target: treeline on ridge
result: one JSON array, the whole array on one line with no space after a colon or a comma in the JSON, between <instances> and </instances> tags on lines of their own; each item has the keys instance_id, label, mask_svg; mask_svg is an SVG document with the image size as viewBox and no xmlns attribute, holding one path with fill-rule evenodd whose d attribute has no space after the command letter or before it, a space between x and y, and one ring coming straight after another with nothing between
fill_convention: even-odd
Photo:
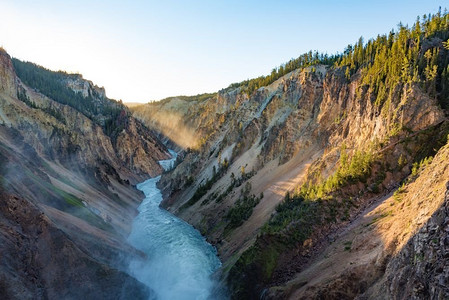
<instances>
[{"instance_id":1,"label":"treeline on ridge","mask_svg":"<svg viewBox=\"0 0 449 300\"><path fill-rule=\"evenodd\" d=\"M279 259L284 254L304 244L311 236L317 227L321 228L334 223L347 221L352 211L356 211L358 196L342 195L337 191L346 186L361 184L371 193L378 193L379 185L384 179L388 165L376 156L376 152L357 152L350 157L346 156L346 152L343 148L335 173L314 183L307 182L297 187L293 193L287 193L284 200L276 207L276 211L262 229L254 244L243 253L229 272L228 284L233 288L233 298L254 298L260 296L260 286L272 284ZM398 24L398 30L369 40L366 44L361 37L356 44L347 46L344 53L332 57L332 61L319 61L320 55L314 53L316 63L323 64L339 69L344 73L348 83L355 80L359 82L358 88L366 90L372 95L370 100L378 107L386 107L392 103L392 98L396 97L395 92L408 85L417 86L430 97L435 98L443 109L449 109L449 14L440 10L437 14L424 16L417 19L411 28ZM447 143L447 128L437 126L421 133L424 140L415 142L423 145L421 150L424 156L432 156L441 147ZM241 88L243 92L251 93L258 87L268 84L290 71L284 66L273 71L271 76L264 76L237 84L231 85L232 88ZM404 167L404 158L399 157L396 168ZM418 165L413 164L412 175L419 169ZM418 158L422 159L424 165L430 159ZM427 148L428 140L434 141Z\"/></svg>"},{"instance_id":2,"label":"treeline on ridge","mask_svg":"<svg viewBox=\"0 0 449 300\"><path fill-rule=\"evenodd\" d=\"M13 65L16 73L23 83L59 103L70 106L83 114L102 127L107 135L113 137L117 135L125 126L130 114L121 101L117 101L110 99L101 99L101 97L94 89L89 90L89 94L85 97L80 93L78 93L69 88L66 83L69 78L75 80L82 75L76 74L69 74L63 71L54 72L43 67L30 62L24 62L12 57ZM24 90L18 90L18 98L23 101L29 106L33 108L38 108L35 104L30 101Z\"/></svg>"},{"instance_id":3,"label":"treeline on ridge","mask_svg":"<svg viewBox=\"0 0 449 300\"><path fill-rule=\"evenodd\" d=\"M418 83L431 96L438 98L441 105L445 108L449 106L449 31L449 16L446 10L442 14L441 9L434 15L426 15L418 18L411 28L400 23L397 30L392 30L387 34L379 35L365 43L362 36L354 45L348 45L342 53L331 55L310 51L272 70L271 74L231 84L226 90L240 88L244 92L250 94L261 87L266 86L288 73L297 69L321 64L331 66L344 68L346 77L349 81L351 76L360 71L363 78L363 84L369 86L377 97L376 104L381 105L386 101L398 83Z\"/></svg>"}]
</instances>

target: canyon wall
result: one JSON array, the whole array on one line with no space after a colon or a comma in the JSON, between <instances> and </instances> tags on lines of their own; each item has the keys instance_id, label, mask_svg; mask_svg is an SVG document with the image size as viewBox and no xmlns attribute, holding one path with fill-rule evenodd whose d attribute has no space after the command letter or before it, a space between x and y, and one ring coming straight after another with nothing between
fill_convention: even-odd
<instances>
[{"instance_id":1,"label":"canyon wall","mask_svg":"<svg viewBox=\"0 0 449 300\"><path fill-rule=\"evenodd\" d=\"M108 135L100 116L108 116L108 112L101 110L105 107L120 107L120 103L106 98L104 91L78 76L64 75L63 85L81 95L80 101L92 101L97 104L96 115L91 115L49 97L37 89L28 86L17 76L15 68L9 55L1 49L0 57L0 198L2 203L0 215L1 231L0 294L16 299L77 298L88 295L99 299L124 298L147 298L150 292L147 288L126 273L127 259L143 255L128 245L126 240L138 205L144 196L132 185L151 176L161 174L162 169L156 161L169 157L168 151L142 123L130 116L125 108L112 122L118 130Z\"/></svg>"},{"instance_id":2,"label":"canyon wall","mask_svg":"<svg viewBox=\"0 0 449 300\"><path fill-rule=\"evenodd\" d=\"M216 246L224 264L224 275L236 298L259 298L261 294L275 298L282 294L276 286L285 284L303 271L333 240L328 236L335 235L353 221L379 197L395 190L410 173L413 163L433 154L445 144L448 131L447 119L437 100L425 93L417 83L399 84L392 89L390 97L381 106L376 101L376 94L363 81L363 75L359 72L346 79L344 68L318 65L293 71L250 95L239 89L226 88L207 99L196 100L170 99L133 108L134 114L161 133L167 132L164 123L154 122L154 114L172 115L180 132L195 133L195 139L181 155L183 159L172 172L164 175L160 183L166 197L163 206L195 226ZM320 201L304 202L303 212L284 221L279 218L295 212L281 214L278 205L290 194L299 194L303 189L311 193ZM361 174L336 179L336 173L343 174L357 165ZM171 140L182 147L185 143L177 141L177 135L170 135ZM313 219L303 218L307 213L314 215Z\"/></svg>"}]
</instances>

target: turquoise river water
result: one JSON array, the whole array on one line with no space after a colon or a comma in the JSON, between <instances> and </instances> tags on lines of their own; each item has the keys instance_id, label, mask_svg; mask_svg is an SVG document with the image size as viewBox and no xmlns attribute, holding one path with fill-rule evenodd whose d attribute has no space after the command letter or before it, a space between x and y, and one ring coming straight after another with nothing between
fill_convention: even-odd
<instances>
[{"instance_id":1,"label":"turquoise river water","mask_svg":"<svg viewBox=\"0 0 449 300\"><path fill-rule=\"evenodd\" d=\"M134 221L129 239L130 244L147 254L148 260L135 260L130 263L130 273L140 281L150 287L155 295L154 299L162 300L169 299L211 299L215 298L212 292L216 283L210 276L220 268L221 264L214 247L210 245L200 233L190 225L167 211L158 206L162 200L162 195L156 184L160 180L160 176L144 181L136 186L145 194L145 198L138 209L139 213ZM174 158L159 162L164 169L168 169L173 165L177 153L170 151Z\"/></svg>"}]
</instances>

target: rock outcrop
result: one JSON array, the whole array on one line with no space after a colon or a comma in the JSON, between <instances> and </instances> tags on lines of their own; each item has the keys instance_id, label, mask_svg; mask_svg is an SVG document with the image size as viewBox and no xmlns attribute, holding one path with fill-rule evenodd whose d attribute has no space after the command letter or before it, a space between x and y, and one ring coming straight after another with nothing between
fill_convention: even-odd
<instances>
[{"instance_id":1,"label":"rock outcrop","mask_svg":"<svg viewBox=\"0 0 449 300\"><path fill-rule=\"evenodd\" d=\"M79 299L83 298L92 299L147 299L150 291L136 280L123 272L101 263L94 259L82 248L78 247L64 231L59 229L40 209L28 201L0 190L0 200L2 204L0 208L0 251L2 259L0 265L0 293L3 299Z\"/></svg>"},{"instance_id":2,"label":"rock outcrop","mask_svg":"<svg viewBox=\"0 0 449 300\"><path fill-rule=\"evenodd\" d=\"M79 101L90 101L90 110L83 110L83 105L63 104L61 99L53 99L37 89L27 85L17 76L15 68L8 54L1 49L0 54L0 204L0 253L0 295L15 299L41 299L54 298L77 299L83 297L105 299L147 299L151 291L126 273L128 259L142 254L128 245L126 240L138 205L143 196L132 184L162 173L162 169L156 161L170 157L168 151L152 132L139 121L133 118L121 103L106 98L104 90L83 79L80 75L58 74L57 87L61 89L61 82L74 91L71 95L77 95Z\"/></svg>"},{"instance_id":3,"label":"rock outcrop","mask_svg":"<svg viewBox=\"0 0 449 300\"><path fill-rule=\"evenodd\" d=\"M185 151L184 158L173 171L163 176L159 184L165 192L164 206L199 229L217 248L224 263L225 277L229 274L228 280L237 298L258 298L268 287L281 286L296 277L330 241L327 236L336 234L373 202L375 198L396 189L410 173L414 161L432 155L445 144L448 127L446 116L435 97L430 97L416 82L396 85L387 103L382 106L375 102L376 96L363 82L363 75L360 71L348 79L343 68L318 65L291 72L269 85L261 88L249 95L238 88L225 89L206 99L193 99L185 100L174 98L133 108L135 115L160 132L170 132L163 123L150 121L148 116L171 114L183 131L195 133L198 141ZM289 224L282 233L270 234L264 227L277 213L276 207L286 197L286 193L319 184L337 172L343 156L348 160L348 168L352 160L370 161L361 181L351 180L335 194L332 201L320 201L311 206L318 219ZM354 285L354 295L361 294L366 287L359 289L360 285ZM177 145L183 145L174 134L170 136ZM282 294L264 292L274 298ZM304 225L308 232L303 234Z\"/></svg>"},{"instance_id":4,"label":"rock outcrop","mask_svg":"<svg viewBox=\"0 0 449 300\"><path fill-rule=\"evenodd\" d=\"M434 212L432 216L389 263L385 273L384 292L391 299L445 299L449 297L449 275L448 271L449 259L449 243L448 239L449 223L449 181L446 185L446 191L444 197L444 201L439 209Z\"/></svg>"}]
</instances>

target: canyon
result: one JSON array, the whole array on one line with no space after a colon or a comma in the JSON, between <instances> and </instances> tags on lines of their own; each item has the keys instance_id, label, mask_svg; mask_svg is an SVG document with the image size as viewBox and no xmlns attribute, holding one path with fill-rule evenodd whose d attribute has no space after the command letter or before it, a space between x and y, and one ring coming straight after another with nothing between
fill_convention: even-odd
<instances>
[{"instance_id":1,"label":"canyon","mask_svg":"<svg viewBox=\"0 0 449 300\"><path fill-rule=\"evenodd\" d=\"M49 71L42 67L11 58L3 49L0 53L0 294L12 299L82 298L119 299L223 298L242 299L441 299L449 297L448 255L449 197L449 15L439 13L409 28L401 25L397 31L349 47L340 55L330 56L309 52L278 67L269 75L233 84L215 93L172 97L151 103L126 105L106 97L105 91L80 75Z\"/></svg>"},{"instance_id":2,"label":"canyon","mask_svg":"<svg viewBox=\"0 0 449 300\"><path fill-rule=\"evenodd\" d=\"M394 271L389 271L391 258L400 255L401 248L442 205L447 178L446 147L442 148L426 170L435 168L432 174L422 173L418 178L429 183L420 185L415 181L412 186L432 186L427 195L419 197L413 192L404 191L400 205L392 196L411 171L414 156L428 157L436 152L440 138L445 145L449 126L444 111L416 86L405 86L392 101L391 110L381 112L369 100L370 94L358 96L356 92L360 87L357 76L348 84L341 70L317 66L315 70L308 68L290 73L266 87L259 89L252 98L233 90L220 92L214 97L202 102L176 99L135 108L135 115L154 128L161 126L152 113L162 116L179 114L176 120L185 120L181 124L173 123L192 133L181 136L203 136L212 131L211 137L197 150L188 149L182 162L170 173L163 175L160 184L166 196L162 205L200 230L217 249L224 265L222 274L232 289L243 283L243 293L233 296L242 299L257 298L263 294L265 299L304 298L352 299L359 294L372 293L368 288L388 276L394 278ZM342 189L337 199L324 204L325 215L335 210L334 215L324 216L318 225L311 221L298 225L313 227L309 238L287 243L288 234L278 237L274 234L261 234L263 227L275 214L276 206L285 201L286 194L310 180L318 173L325 177L331 175L337 167L343 151L371 151L381 162L373 167L366 182L350 184ZM229 212L241 202L246 192L258 197L263 194L248 218L236 227L229 229ZM215 177L219 177L202 196L195 198L195 193ZM408 162L399 167L394 167L402 155ZM404 130L391 135L397 121ZM250 260L250 267L241 267L242 260ZM398 287L393 290L385 290L382 298L388 293L396 294ZM260 282L265 282L270 289L263 289ZM178 135L172 135L175 144ZM230 166L222 167L225 160ZM185 138L178 145L185 145Z\"/></svg>"},{"instance_id":3,"label":"canyon","mask_svg":"<svg viewBox=\"0 0 449 300\"><path fill-rule=\"evenodd\" d=\"M106 136L97 118L89 117L72 107L62 104L27 86L17 76L10 56L3 49L0 53L0 155L1 235L0 294L9 299L81 298L87 295L100 299L123 298L146 298L150 293L148 288L126 273L129 257L144 255L126 242L137 207L143 197L132 185L163 171L157 160L170 157L169 152L145 126L127 114L123 106L125 125L116 137ZM100 107L118 104L106 98L103 91L80 77L66 76L63 85L85 95L98 92L95 98Z\"/></svg>"},{"instance_id":4,"label":"canyon","mask_svg":"<svg viewBox=\"0 0 449 300\"><path fill-rule=\"evenodd\" d=\"M182 153L174 171L163 175L159 183L164 195L162 206L196 227L217 249L223 264L221 278L228 285L232 299L366 299L447 297L444 251L446 245L441 231L444 225L447 172L446 152L448 131L447 112L446 74L438 78L439 94L432 90L419 70L424 71L426 57L435 64L434 69L445 74L448 62L446 41L448 37L447 24L436 33L427 32L417 40L414 34L421 29L415 24L412 29L400 28L399 33L381 36L364 45L362 41L336 62L326 63L333 58L315 56L315 61L287 72L275 71L270 75L232 85L213 94L173 97L131 108L135 116L157 132ZM396 56L415 62L415 71L400 74L401 62ZM430 265L438 264L439 283L424 277ZM314 57L311 53L286 63L283 68ZM448 19L447 15L433 16L435 23ZM406 276L415 276L413 281L406 281ZM375 51L376 43L383 45Z\"/></svg>"}]
</instances>

